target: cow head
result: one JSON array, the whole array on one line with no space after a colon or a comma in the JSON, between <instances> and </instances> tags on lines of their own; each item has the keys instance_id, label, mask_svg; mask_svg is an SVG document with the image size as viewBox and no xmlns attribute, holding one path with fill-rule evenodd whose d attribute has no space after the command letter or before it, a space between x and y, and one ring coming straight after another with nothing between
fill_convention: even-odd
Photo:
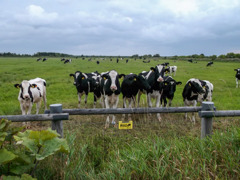
<instances>
[{"instance_id":1,"label":"cow head","mask_svg":"<svg viewBox=\"0 0 240 180\"><path fill-rule=\"evenodd\" d=\"M201 94L205 93L205 90L206 82L201 82L200 80L196 79L191 79L189 80L187 85L190 87L191 87L191 89L194 93Z\"/></svg>"},{"instance_id":2,"label":"cow head","mask_svg":"<svg viewBox=\"0 0 240 180\"><path fill-rule=\"evenodd\" d=\"M31 84L27 81L25 80L20 84L16 84L14 85L15 87L20 89L20 97L24 100L30 100L30 98L32 102L33 98L32 93L30 89L33 88L37 88L37 85L35 84Z\"/></svg>"},{"instance_id":3,"label":"cow head","mask_svg":"<svg viewBox=\"0 0 240 180\"><path fill-rule=\"evenodd\" d=\"M171 76L166 76L165 78L164 76L163 87L163 91L168 93L169 96L173 96L176 90L176 85L180 85L183 83L180 81L176 82Z\"/></svg>"},{"instance_id":4,"label":"cow head","mask_svg":"<svg viewBox=\"0 0 240 180\"><path fill-rule=\"evenodd\" d=\"M163 82L163 80L165 68L163 65L157 65L154 69L154 67L149 68L155 73L155 80L158 82Z\"/></svg>"},{"instance_id":5,"label":"cow head","mask_svg":"<svg viewBox=\"0 0 240 180\"><path fill-rule=\"evenodd\" d=\"M81 86L81 84L83 81L87 81L87 75L86 74L79 71L76 71L75 74L70 74L70 76L74 77L74 83L73 84L77 87Z\"/></svg>"},{"instance_id":6,"label":"cow head","mask_svg":"<svg viewBox=\"0 0 240 180\"><path fill-rule=\"evenodd\" d=\"M110 91L111 90L113 92L117 91L118 89L120 92L120 88L119 77L120 79L123 75L122 74L120 75L116 72L118 71L113 70L109 71L109 72L102 75L102 78L107 81L105 82L109 84Z\"/></svg>"}]
</instances>

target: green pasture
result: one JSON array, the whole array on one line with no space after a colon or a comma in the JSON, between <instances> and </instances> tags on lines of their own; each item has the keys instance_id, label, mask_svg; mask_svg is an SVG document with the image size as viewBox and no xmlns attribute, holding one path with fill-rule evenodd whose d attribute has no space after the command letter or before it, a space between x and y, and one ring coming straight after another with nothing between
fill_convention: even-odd
<instances>
[{"instance_id":1,"label":"green pasture","mask_svg":"<svg viewBox=\"0 0 240 180\"><path fill-rule=\"evenodd\" d=\"M114 69L120 73L128 74L132 72L137 74L143 71L147 71L156 65L164 62L168 62L172 65L176 65L178 67L176 75L174 78L178 81L182 81L183 84L178 86L175 95L172 106L183 106L182 93L183 88L187 80L191 78L198 78L204 80L208 80L214 84L213 101L218 110L235 110L240 109L240 98L238 98L240 94L239 90L235 86L235 73L232 69L240 67L239 62L214 62L213 66L209 67L206 67L207 61L197 61L197 63L190 63L185 60L180 60L152 59L150 63L144 63L139 59L135 60L130 58L128 63L123 60L116 64L116 58L111 61L109 57L104 60L98 60L101 64L97 65L96 62L97 58L92 58L92 60L88 61L89 57L82 61L82 58L74 59L71 64L64 64L60 60L60 58L48 58L48 60L44 62L41 61L37 62L35 58L0 58L0 103L0 115L11 114L20 114L19 104L17 98L19 90L12 86L16 83L21 83L22 80L27 80L40 77L47 81L47 95L48 105L56 103L60 103L63 104L63 108L77 108L77 93L75 87L73 84L73 78L68 76L70 73L74 73L75 71L90 72L98 71L99 72L103 72ZM90 93L88 100L88 108L92 108L93 100L93 95ZM122 99L120 95L119 107L122 107ZM143 97L140 103L146 103L145 97ZM32 111L35 112L35 106ZM101 107L99 103L97 107Z\"/></svg>"},{"instance_id":2,"label":"green pasture","mask_svg":"<svg viewBox=\"0 0 240 180\"><path fill-rule=\"evenodd\" d=\"M159 122L154 115L133 115L133 130L121 130L111 127L105 131L104 127L106 116L70 116L70 121L64 121L64 134L70 146L70 154L66 156L53 156L40 164L35 175L38 179L159 179L240 179L239 155L240 143L239 118L214 118L213 125L213 134L212 139L200 140L201 119L196 115L197 119L196 124L184 119L184 114L161 114L163 121ZM72 59L72 64L65 64L58 58L50 58L45 62L35 60L38 58L0 58L0 115L10 115L21 114L19 103L17 99L19 90L14 87L15 83L39 77L45 79L47 83L47 104L62 103L64 108L77 108L78 103L77 92L73 82L73 78L68 75L76 71L89 72L104 72L114 69L121 74L138 73L148 70L158 64L167 62L178 67L175 80L183 83L178 86L172 103L173 107L183 106L182 91L186 82L191 78L197 78L210 81L214 84L213 101L218 110L240 110L240 89L236 88L234 68L240 68L239 62L229 62L215 61L211 67L205 67L209 60L199 61L194 59L194 63L190 63L186 60L152 59L150 63L144 63L139 59L135 60L130 58L128 64L124 59L116 64L116 58L101 60L93 57L91 61L86 58ZM93 95L90 94L88 100L88 108L93 108ZM141 105L146 106L146 96L141 96ZM41 125L45 128L50 127L50 122L45 122ZM120 99L118 107L122 107L122 94ZM43 105L39 113L44 113ZM117 120L121 120L121 115L117 115ZM101 108L99 102L96 108ZM34 105L32 112L34 115L35 109ZM98 66L96 60L101 61Z\"/></svg>"}]
</instances>

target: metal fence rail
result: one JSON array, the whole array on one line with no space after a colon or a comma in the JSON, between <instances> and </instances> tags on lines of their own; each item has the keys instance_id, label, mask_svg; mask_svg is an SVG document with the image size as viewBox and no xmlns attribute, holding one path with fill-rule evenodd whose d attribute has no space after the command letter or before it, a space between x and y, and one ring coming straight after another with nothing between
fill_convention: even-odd
<instances>
[{"instance_id":1,"label":"metal fence rail","mask_svg":"<svg viewBox=\"0 0 240 180\"><path fill-rule=\"evenodd\" d=\"M106 109L62 109L62 104L54 104L50 105L50 110L45 110L45 114L37 115L18 115L0 116L0 119L5 118L13 121L13 122L36 121L45 121L52 120L52 129L55 130L63 137L63 129L62 120L68 120L70 115L91 115L114 114L136 114L159 113L184 113L197 112L201 118L201 139L212 134L212 121L213 117L229 117L240 116L240 110L216 111L213 102L203 102L201 107L171 107L165 108L167 107L161 108L128 108Z\"/></svg>"}]
</instances>

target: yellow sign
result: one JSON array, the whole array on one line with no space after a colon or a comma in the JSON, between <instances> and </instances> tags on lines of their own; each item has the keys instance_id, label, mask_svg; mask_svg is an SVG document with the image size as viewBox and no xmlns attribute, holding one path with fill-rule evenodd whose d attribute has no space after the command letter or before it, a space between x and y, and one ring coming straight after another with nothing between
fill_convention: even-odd
<instances>
[{"instance_id":1,"label":"yellow sign","mask_svg":"<svg viewBox=\"0 0 240 180\"><path fill-rule=\"evenodd\" d=\"M119 121L119 129L132 129L133 127L133 123L134 122L130 121L127 123L122 123L122 121Z\"/></svg>"}]
</instances>

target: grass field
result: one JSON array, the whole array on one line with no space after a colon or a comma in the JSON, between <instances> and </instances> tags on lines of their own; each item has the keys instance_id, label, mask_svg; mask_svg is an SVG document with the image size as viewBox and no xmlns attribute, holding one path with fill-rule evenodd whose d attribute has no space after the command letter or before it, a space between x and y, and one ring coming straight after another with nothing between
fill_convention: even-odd
<instances>
[{"instance_id":1,"label":"grass field","mask_svg":"<svg viewBox=\"0 0 240 180\"><path fill-rule=\"evenodd\" d=\"M200 141L200 120L197 116L196 124L186 121L183 114L163 114L161 124L157 121L155 116L137 115L133 116L134 129L123 131L113 128L104 130L105 116L71 116L69 121L64 123L64 132L71 148L71 153L59 162L59 158L55 156L43 162L42 166L36 172L36 177L43 179L180 179L239 179L240 141L239 118L214 118L213 126L214 130L213 138L205 141ZM197 63L189 63L185 60L176 60L156 59L144 64L140 59L136 60L132 59L127 63L123 60L116 64L116 59L111 60L100 60L100 64L96 65L96 58L91 61L74 58L71 64L63 64L59 58L50 58L45 62L37 62L35 58L0 58L0 115L7 115L21 114L17 98L19 91L13 85L22 81L39 77L47 80L47 95L48 105L58 103L63 104L63 108L77 108L77 91L69 74L78 70L84 72L103 72L114 69L120 73L127 74L131 72L137 74L142 71L146 71L158 64L167 62L178 67L175 79L184 83L177 88L172 106L183 106L182 91L187 80L191 78L197 78L210 81L214 84L213 101L218 110L240 110L240 89L236 88L234 69L240 67L239 62L227 62L215 61L212 67L206 67L207 61L197 61ZM88 103L88 108L93 108L93 96L89 94ZM146 106L146 100L143 95L141 100L142 106ZM121 95L118 107L122 107L122 100ZM46 121L44 127L51 126ZM117 120L121 119L121 115L117 115ZM34 105L32 113L36 112ZM96 107L102 107L98 103ZM42 106L40 113L44 111Z\"/></svg>"}]
</instances>

